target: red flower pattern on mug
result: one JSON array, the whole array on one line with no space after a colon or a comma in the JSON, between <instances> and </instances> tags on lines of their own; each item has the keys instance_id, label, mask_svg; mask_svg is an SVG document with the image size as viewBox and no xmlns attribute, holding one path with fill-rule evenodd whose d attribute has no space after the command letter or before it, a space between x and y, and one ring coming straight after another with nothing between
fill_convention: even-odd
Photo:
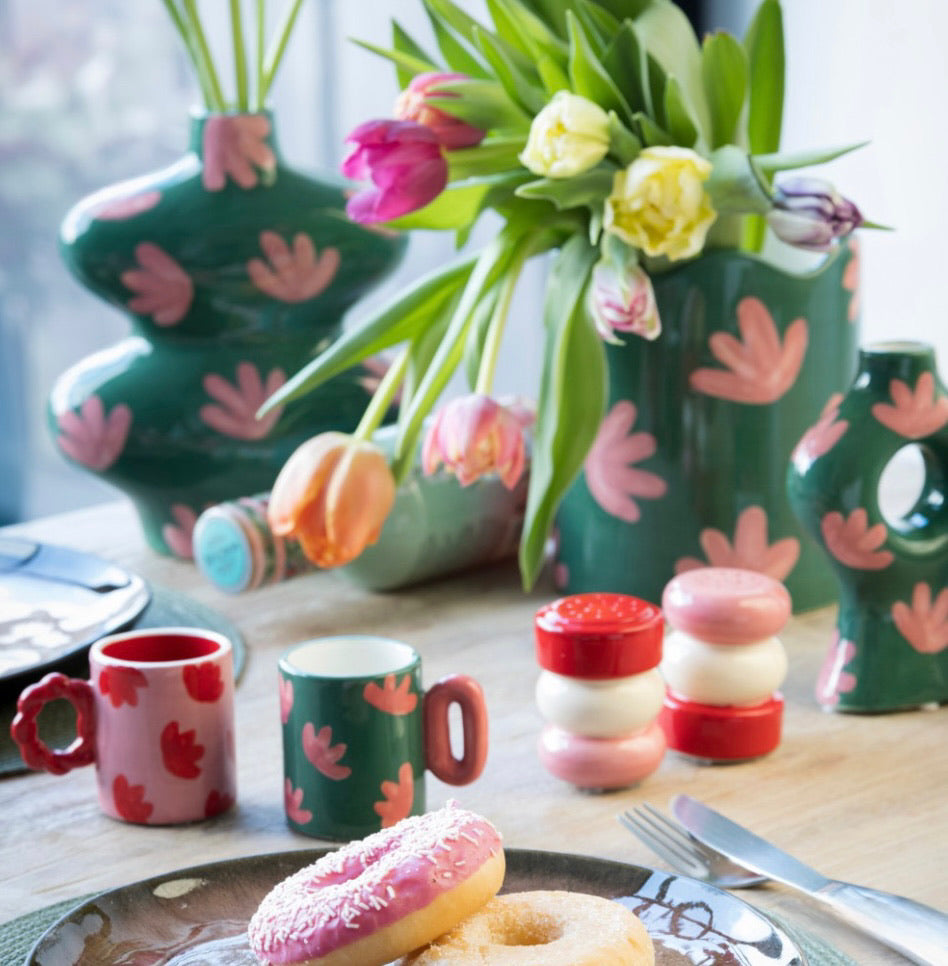
<instances>
[{"instance_id":1,"label":"red flower pattern on mug","mask_svg":"<svg viewBox=\"0 0 948 966\"><path fill-rule=\"evenodd\" d=\"M746 508L738 516L734 532L733 545L724 533L714 528L707 528L701 532L699 540L708 562L695 558L684 558L678 561L675 567L676 574L708 566L735 568L756 571L781 581L786 578L793 569L799 557L800 547L799 541L793 537L787 537L770 544L768 519L763 507L754 505Z\"/></svg>"},{"instance_id":2,"label":"red flower pattern on mug","mask_svg":"<svg viewBox=\"0 0 948 966\"><path fill-rule=\"evenodd\" d=\"M302 745L305 756L316 769L331 780L338 781L348 778L353 770L349 766L336 764L346 754L347 746L344 742L332 745L332 730L329 725L323 726L317 733L312 722L307 722L302 729Z\"/></svg>"},{"instance_id":3,"label":"red flower pattern on mug","mask_svg":"<svg viewBox=\"0 0 948 966\"><path fill-rule=\"evenodd\" d=\"M196 733L194 729L182 732L177 721L171 721L162 730L159 740L163 764L166 770L175 776L185 779L193 779L200 776L201 769L198 763L205 753L205 748L196 741Z\"/></svg>"},{"instance_id":4,"label":"red flower pattern on mug","mask_svg":"<svg viewBox=\"0 0 948 966\"><path fill-rule=\"evenodd\" d=\"M145 790L143 785L131 785L125 775L119 775L114 779L112 788L114 805L117 812L126 821L138 823L146 823L155 807L145 799Z\"/></svg>"},{"instance_id":5,"label":"red flower pattern on mug","mask_svg":"<svg viewBox=\"0 0 948 966\"><path fill-rule=\"evenodd\" d=\"M636 523L640 518L641 512L636 499L658 499L665 495L668 485L661 477L650 471L637 468L634 464L653 456L657 447L655 437L647 432L630 433L637 417L636 405L628 401L619 401L605 417L586 458L584 468L587 486L594 499L604 511L629 523Z\"/></svg>"},{"instance_id":6,"label":"red flower pattern on mug","mask_svg":"<svg viewBox=\"0 0 948 966\"><path fill-rule=\"evenodd\" d=\"M829 707L837 705L841 694L848 693L855 689L857 680L853 674L844 669L852 661L856 654L855 644L851 641L841 638L837 630L831 645L820 671L815 689L815 696L820 706Z\"/></svg>"},{"instance_id":7,"label":"red flower pattern on mug","mask_svg":"<svg viewBox=\"0 0 948 966\"><path fill-rule=\"evenodd\" d=\"M269 119L263 115L218 115L207 119L203 132L203 162L202 183L206 191L218 191L225 188L228 177L245 190L253 188L259 183L259 171L272 172L276 167L276 156L266 140L270 133L271 127Z\"/></svg>"},{"instance_id":8,"label":"red flower pattern on mug","mask_svg":"<svg viewBox=\"0 0 948 966\"><path fill-rule=\"evenodd\" d=\"M122 271L120 278L125 287L137 294L127 302L128 309L134 313L151 317L155 324L162 327L172 326L180 322L188 312L194 295L193 283L186 271L169 255L156 245L149 242L142 242L135 247L135 255L139 268Z\"/></svg>"},{"instance_id":9,"label":"red flower pattern on mug","mask_svg":"<svg viewBox=\"0 0 948 966\"><path fill-rule=\"evenodd\" d=\"M302 807L304 794L302 787L294 789L290 779L286 778L284 784L284 806L286 814L290 819L298 824L305 825L313 819L313 812Z\"/></svg>"},{"instance_id":10,"label":"red flower pattern on mug","mask_svg":"<svg viewBox=\"0 0 948 966\"><path fill-rule=\"evenodd\" d=\"M135 668L120 666L110 666L102 669L98 679L98 690L103 696L108 698L113 708L118 708L125 704L134 707L138 707L138 690L148 686L147 678L142 672Z\"/></svg>"},{"instance_id":11,"label":"red flower pattern on mug","mask_svg":"<svg viewBox=\"0 0 948 966\"><path fill-rule=\"evenodd\" d=\"M204 405L200 411L200 416L207 425L221 434L237 439L253 441L261 440L267 437L282 415L283 407L277 406L260 419L256 419L256 412L266 399L286 383L285 373L279 368L272 369L264 382L257 367L252 363L244 361L238 364L236 371L236 384L230 383L221 376L214 373L206 374L203 381L205 391L218 403Z\"/></svg>"},{"instance_id":12,"label":"red flower pattern on mug","mask_svg":"<svg viewBox=\"0 0 948 966\"><path fill-rule=\"evenodd\" d=\"M943 588L932 602L932 587L924 582L917 582L913 589L911 606L902 601L894 603L891 610L894 623L901 634L916 651L923 654L936 654L948 647L948 588Z\"/></svg>"},{"instance_id":13,"label":"red flower pattern on mug","mask_svg":"<svg viewBox=\"0 0 948 966\"><path fill-rule=\"evenodd\" d=\"M217 702L222 696L225 688L221 668L218 664L208 663L186 665L182 670L182 678L186 691L194 701L211 704Z\"/></svg>"},{"instance_id":14,"label":"red flower pattern on mug","mask_svg":"<svg viewBox=\"0 0 948 966\"><path fill-rule=\"evenodd\" d=\"M364 700L378 710L395 715L402 715L412 713L417 706L418 695L411 691L413 677L406 673L396 687L396 674L389 674L385 676L381 689L375 682L366 683L363 693Z\"/></svg>"},{"instance_id":15,"label":"red flower pattern on mug","mask_svg":"<svg viewBox=\"0 0 948 966\"><path fill-rule=\"evenodd\" d=\"M826 403L817 422L804 433L792 453L791 458L795 466L803 473L812 462L832 449L849 428L849 421L838 419L840 405L844 397L841 393L834 393Z\"/></svg>"},{"instance_id":16,"label":"red flower pattern on mug","mask_svg":"<svg viewBox=\"0 0 948 966\"><path fill-rule=\"evenodd\" d=\"M206 800L204 812L205 818L209 818L222 813L230 809L233 805L235 800L233 795L227 793L223 793L215 789L210 792Z\"/></svg>"},{"instance_id":17,"label":"red flower pattern on mug","mask_svg":"<svg viewBox=\"0 0 948 966\"><path fill-rule=\"evenodd\" d=\"M808 343L808 328L805 318L797 319L790 324L782 342L772 317L764 304L758 298L746 297L738 303L737 312L740 339L726 332L716 332L708 339L711 352L725 369L700 368L691 373L689 381L693 390L704 394L740 403L759 405L775 402L793 387L801 368Z\"/></svg>"},{"instance_id":18,"label":"red flower pattern on mug","mask_svg":"<svg viewBox=\"0 0 948 966\"><path fill-rule=\"evenodd\" d=\"M292 679L285 678L281 675L279 678L279 693L281 720L283 724L287 724L292 709L294 698L294 691Z\"/></svg>"},{"instance_id":19,"label":"red flower pattern on mug","mask_svg":"<svg viewBox=\"0 0 948 966\"><path fill-rule=\"evenodd\" d=\"M876 420L894 432L909 439L916 439L936 433L948 423L948 398L942 396L936 397L935 379L932 372L923 372L917 380L913 391L903 380L893 379L889 384L891 403L877 403L872 406L872 413Z\"/></svg>"},{"instance_id":20,"label":"red flower pattern on mug","mask_svg":"<svg viewBox=\"0 0 948 966\"><path fill-rule=\"evenodd\" d=\"M388 828L405 818L411 813L414 795L414 779L412 767L410 762L405 762L398 768L398 782L382 781L380 788L384 800L374 803L373 808L382 820L381 827Z\"/></svg>"},{"instance_id":21,"label":"red flower pattern on mug","mask_svg":"<svg viewBox=\"0 0 948 966\"><path fill-rule=\"evenodd\" d=\"M57 424L60 431L57 442L61 450L75 461L93 471L102 472L114 464L124 450L133 419L132 411L125 403L118 403L107 415L101 397L93 394L83 402L78 412L69 410L57 416Z\"/></svg>"},{"instance_id":22,"label":"red flower pattern on mug","mask_svg":"<svg viewBox=\"0 0 948 966\"><path fill-rule=\"evenodd\" d=\"M325 290L335 276L340 264L340 255L336 248L326 247L318 256L311 237L300 231L293 238L292 249L280 235L273 231L263 231L260 236L260 246L266 258L254 258L247 262L247 271L255 286L261 291L281 301L295 303L311 299Z\"/></svg>"},{"instance_id":23,"label":"red flower pattern on mug","mask_svg":"<svg viewBox=\"0 0 948 966\"><path fill-rule=\"evenodd\" d=\"M97 220L104 221L121 221L130 219L155 207L161 201L162 193L156 190L151 190L128 196L106 200L102 207L95 212L93 217Z\"/></svg>"},{"instance_id":24,"label":"red flower pattern on mug","mask_svg":"<svg viewBox=\"0 0 948 966\"><path fill-rule=\"evenodd\" d=\"M827 549L838 561L851 568L861 570L878 570L886 568L892 563L893 555L890 551L878 549L885 543L888 533L886 525L880 522L871 527L868 526L868 514L865 508L857 508L846 517L839 511L830 511L821 520L821 530Z\"/></svg>"},{"instance_id":25,"label":"red flower pattern on mug","mask_svg":"<svg viewBox=\"0 0 948 966\"><path fill-rule=\"evenodd\" d=\"M852 293L848 307L848 318L850 322L855 322L859 316L860 308L860 281L861 253L858 241L851 237L850 244L851 256L842 276L842 288Z\"/></svg>"},{"instance_id":26,"label":"red flower pattern on mug","mask_svg":"<svg viewBox=\"0 0 948 966\"><path fill-rule=\"evenodd\" d=\"M184 504L172 504L170 512L174 522L165 524L162 529L162 535L170 551L178 558L188 560L193 558L193 545L192 540L193 530L197 520L197 514L193 509Z\"/></svg>"}]
</instances>

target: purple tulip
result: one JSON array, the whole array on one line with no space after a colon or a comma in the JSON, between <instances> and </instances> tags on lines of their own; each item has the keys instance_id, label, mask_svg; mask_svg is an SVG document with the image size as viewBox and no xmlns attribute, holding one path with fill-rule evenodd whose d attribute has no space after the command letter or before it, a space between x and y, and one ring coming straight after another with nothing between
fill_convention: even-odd
<instances>
[{"instance_id":1,"label":"purple tulip","mask_svg":"<svg viewBox=\"0 0 948 966\"><path fill-rule=\"evenodd\" d=\"M448 169L437 136L427 127L410 121L372 120L357 127L346 140L354 146L341 165L342 174L354 180L371 180L374 187L358 192L347 202L347 213L352 220L361 223L385 222L422 208L439 195L447 183Z\"/></svg>"},{"instance_id":2,"label":"purple tulip","mask_svg":"<svg viewBox=\"0 0 948 966\"><path fill-rule=\"evenodd\" d=\"M800 177L787 180L776 187L775 206L767 215L768 223L777 236L791 245L818 251L827 251L837 239L848 235L864 221L855 204L838 193L832 184L821 179Z\"/></svg>"}]
</instances>

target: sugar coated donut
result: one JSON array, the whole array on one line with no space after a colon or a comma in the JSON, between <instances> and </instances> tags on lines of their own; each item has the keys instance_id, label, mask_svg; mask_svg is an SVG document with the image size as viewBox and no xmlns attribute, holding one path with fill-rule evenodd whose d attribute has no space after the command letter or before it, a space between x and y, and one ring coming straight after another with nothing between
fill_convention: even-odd
<instances>
[{"instance_id":1,"label":"sugar coated donut","mask_svg":"<svg viewBox=\"0 0 948 966\"><path fill-rule=\"evenodd\" d=\"M399 961L399 966L654 966L654 947L642 922L626 907L615 901L596 896L564 891L534 891L496 896L479 911L425 948L408 955Z\"/></svg>"},{"instance_id":2,"label":"sugar coated donut","mask_svg":"<svg viewBox=\"0 0 948 966\"><path fill-rule=\"evenodd\" d=\"M251 947L261 963L315 966L382 966L436 938L482 907L499 890L505 874L505 861L500 835L490 822L451 803L443 809L403 820L390 827L329 854L277 884L263 900L247 927Z\"/></svg>"}]
</instances>

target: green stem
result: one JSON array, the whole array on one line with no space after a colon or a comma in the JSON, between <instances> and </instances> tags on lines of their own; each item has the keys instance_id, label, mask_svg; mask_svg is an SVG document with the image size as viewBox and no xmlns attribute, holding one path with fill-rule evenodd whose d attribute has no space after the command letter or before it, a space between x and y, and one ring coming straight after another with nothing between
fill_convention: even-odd
<instances>
[{"instance_id":1,"label":"green stem","mask_svg":"<svg viewBox=\"0 0 948 966\"><path fill-rule=\"evenodd\" d=\"M489 396L491 392L503 334L505 329L511 303L523 266L529 255L529 245L524 245L521 251L512 262L501 284L498 299L489 327L474 389L475 393Z\"/></svg>"},{"instance_id":2,"label":"green stem","mask_svg":"<svg viewBox=\"0 0 948 966\"><path fill-rule=\"evenodd\" d=\"M236 94L238 110L245 111L249 110L248 82L246 56L240 0L230 0L230 11L232 31Z\"/></svg>"},{"instance_id":3,"label":"green stem","mask_svg":"<svg viewBox=\"0 0 948 966\"><path fill-rule=\"evenodd\" d=\"M255 69L254 102L253 107L255 111L263 110L264 104L263 88L264 82L265 19L265 0L256 0L256 58Z\"/></svg>"},{"instance_id":4,"label":"green stem","mask_svg":"<svg viewBox=\"0 0 948 966\"><path fill-rule=\"evenodd\" d=\"M294 0L288 10L282 26L278 32L275 40L266 58L260 94L261 103L265 102L282 59L290 36L301 8L303 0Z\"/></svg>"},{"instance_id":5,"label":"green stem","mask_svg":"<svg viewBox=\"0 0 948 966\"><path fill-rule=\"evenodd\" d=\"M410 345L407 345L388 369L379 385L353 434L353 438L358 441L367 441L382 422L393 400L398 387L404 379L410 355Z\"/></svg>"},{"instance_id":6,"label":"green stem","mask_svg":"<svg viewBox=\"0 0 948 966\"><path fill-rule=\"evenodd\" d=\"M196 53L200 59L207 78L210 96L208 106L211 110L222 111L226 109L226 104L218 76L200 19L195 0L183 0Z\"/></svg>"},{"instance_id":7,"label":"green stem","mask_svg":"<svg viewBox=\"0 0 948 966\"><path fill-rule=\"evenodd\" d=\"M205 107L210 109L212 96L210 84L205 70L194 44L194 40L188 25L183 18L180 11L173 0L163 0L164 5L173 24L183 42L190 60L194 68L201 91Z\"/></svg>"}]
</instances>

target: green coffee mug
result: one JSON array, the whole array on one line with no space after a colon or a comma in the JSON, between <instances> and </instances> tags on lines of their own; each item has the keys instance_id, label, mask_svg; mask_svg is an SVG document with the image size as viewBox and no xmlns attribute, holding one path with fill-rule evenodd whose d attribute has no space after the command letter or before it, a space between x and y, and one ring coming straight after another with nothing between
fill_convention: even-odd
<instances>
[{"instance_id":1,"label":"green coffee mug","mask_svg":"<svg viewBox=\"0 0 948 966\"><path fill-rule=\"evenodd\" d=\"M286 650L279 662L280 709L283 724L284 802L288 823L294 830L319 838L350 841L425 811L425 770L430 770L443 781L456 786L471 783L482 773L487 754L487 715L483 692L476 680L464 675L447 675L425 693L421 685L421 655L406 643L376 636L339 636L309 640ZM452 703L460 706L464 753L457 759L451 749L448 714Z\"/></svg>"}]
</instances>

